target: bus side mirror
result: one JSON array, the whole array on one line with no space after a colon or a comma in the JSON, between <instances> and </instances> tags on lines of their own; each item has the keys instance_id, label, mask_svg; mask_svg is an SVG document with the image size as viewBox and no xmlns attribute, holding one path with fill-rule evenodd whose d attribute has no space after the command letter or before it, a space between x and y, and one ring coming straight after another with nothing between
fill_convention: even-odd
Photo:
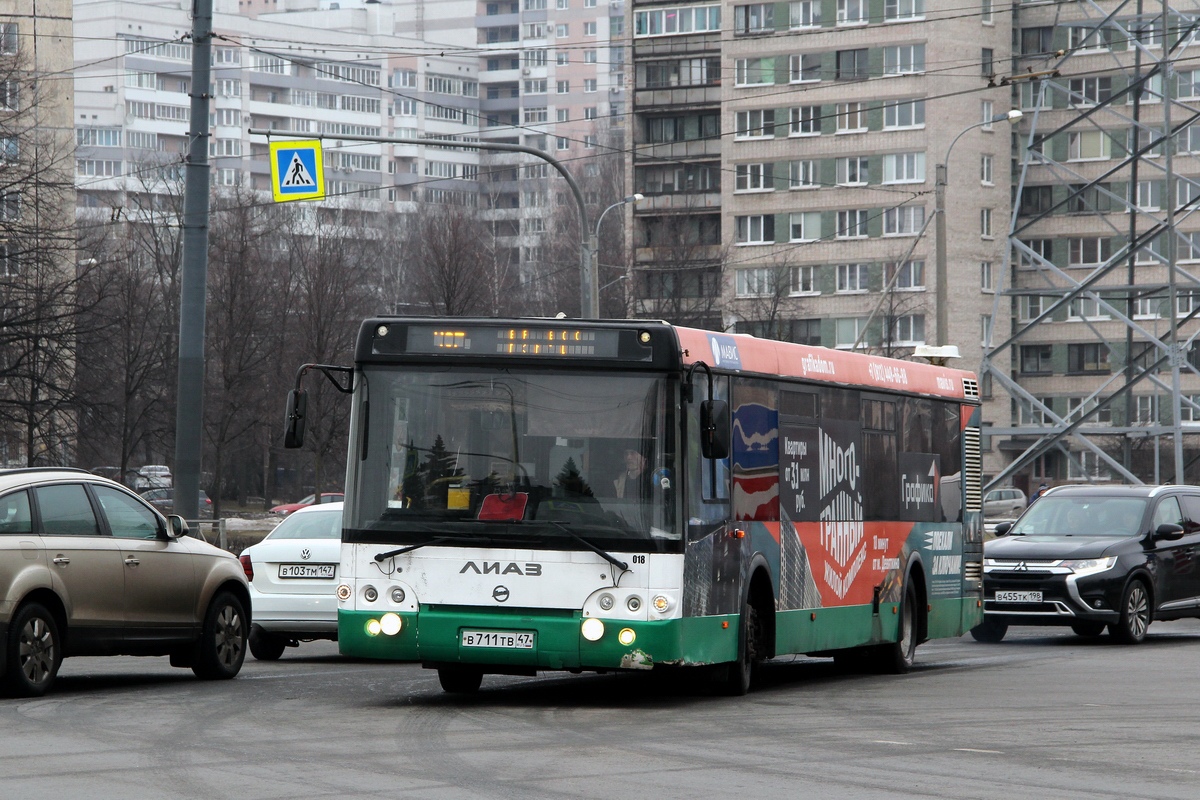
<instances>
[{"instance_id":1,"label":"bus side mirror","mask_svg":"<svg viewBox=\"0 0 1200 800\"><path fill-rule=\"evenodd\" d=\"M730 433L728 403L722 400L707 400L701 402L700 408L701 442L701 451L703 456L708 459L722 459L728 457L730 448Z\"/></svg>"},{"instance_id":2,"label":"bus side mirror","mask_svg":"<svg viewBox=\"0 0 1200 800\"><path fill-rule=\"evenodd\" d=\"M304 441L306 406L306 393L299 388L288 392L287 404L285 417L284 448L297 449L302 447Z\"/></svg>"}]
</instances>

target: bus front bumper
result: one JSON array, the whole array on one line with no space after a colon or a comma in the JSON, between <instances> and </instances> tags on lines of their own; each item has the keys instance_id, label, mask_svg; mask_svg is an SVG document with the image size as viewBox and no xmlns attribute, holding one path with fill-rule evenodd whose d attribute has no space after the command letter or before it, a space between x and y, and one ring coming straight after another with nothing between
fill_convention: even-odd
<instances>
[{"instance_id":1,"label":"bus front bumper","mask_svg":"<svg viewBox=\"0 0 1200 800\"><path fill-rule=\"evenodd\" d=\"M591 639L584 637L584 619L579 611L511 610L492 612L474 608L422 606L419 612L398 614L400 626L394 634L395 620L383 620L378 613L338 610L339 649L343 655L376 659L445 664L467 664L519 670L593 670L650 669L657 665L696 665L731 661L737 658L738 617L734 615L662 620L658 621L605 619L600 631L592 621L587 624Z\"/></svg>"}]
</instances>

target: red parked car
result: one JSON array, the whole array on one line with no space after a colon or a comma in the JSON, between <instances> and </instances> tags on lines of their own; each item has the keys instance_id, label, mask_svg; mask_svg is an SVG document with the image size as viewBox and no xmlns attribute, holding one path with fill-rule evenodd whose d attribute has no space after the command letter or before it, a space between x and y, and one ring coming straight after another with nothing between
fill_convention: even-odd
<instances>
[{"instance_id":1,"label":"red parked car","mask_svg":"<svg viewBox=\"0 0 1200 800\"><path fill-rule=\"evenodd\" d=\"M326 492L319 495L310 495L297 502L278 505L270 509L270 513L282 516L285 516L297 510L311 505L338 502L344 501L344 494L340 492Z\"/></svg>"}]
</instances>

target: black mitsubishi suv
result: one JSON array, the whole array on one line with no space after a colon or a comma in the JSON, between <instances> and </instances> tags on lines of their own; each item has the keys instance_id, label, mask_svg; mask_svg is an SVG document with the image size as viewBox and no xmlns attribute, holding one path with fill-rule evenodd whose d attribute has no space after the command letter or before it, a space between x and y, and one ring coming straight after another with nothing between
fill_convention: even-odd
<instances>
[{"instance_id":1,"label":"black mitsubishi suv","mask_svg":"<svg viewBox=\"0 0 1200 800\"><path fill-rule=\"evenodd\" d=\"M1180 486L1065 486L1049 489L1014 522L997 525L997 538L984 544L984 621L970 632L978 642L1000 642L1010 625L1069 625L1077 635L1092 637L1107 631L1119 641L1131 644L1143 641L1151 621L1200 616L1200 487Z\"/></svg>"}]
</instances>

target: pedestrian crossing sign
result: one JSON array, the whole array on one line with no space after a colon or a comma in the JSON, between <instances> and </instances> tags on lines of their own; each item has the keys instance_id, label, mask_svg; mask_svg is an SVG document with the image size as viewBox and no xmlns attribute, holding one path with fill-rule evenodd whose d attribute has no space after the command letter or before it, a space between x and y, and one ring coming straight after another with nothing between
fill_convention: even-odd
<instances>
[{"instance_id":1,"label":"pedestrian crossing sign","mask_svg":"<svg viewBox=\"0 0 1200 800\"><path fill-rule=\"evenodd\" d=\"M299 200L322 199L325 195L323 175L323 162L321 141L317 140L270 142L269 149L273 196L276 202Z\"/></svg>"}]
</instances>

